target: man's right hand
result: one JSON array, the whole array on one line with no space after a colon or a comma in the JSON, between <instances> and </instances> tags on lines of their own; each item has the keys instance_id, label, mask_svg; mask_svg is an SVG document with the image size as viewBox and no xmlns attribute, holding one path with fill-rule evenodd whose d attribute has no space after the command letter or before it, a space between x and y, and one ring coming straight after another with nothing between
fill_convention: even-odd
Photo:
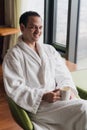
<instances>
[{"instance_id":1,"label":"man's right hand","mask_svg":"<svg viewBox=\"0 0 87 130\"><path fill-rule=\"evenodd\" d=\"M60 100L61 96L60 94L60 90L58 89L50 92L45 93L42 98L42 100L46 101L47 102L52 103L57 101Z\"/></svg>"}]
</instances>

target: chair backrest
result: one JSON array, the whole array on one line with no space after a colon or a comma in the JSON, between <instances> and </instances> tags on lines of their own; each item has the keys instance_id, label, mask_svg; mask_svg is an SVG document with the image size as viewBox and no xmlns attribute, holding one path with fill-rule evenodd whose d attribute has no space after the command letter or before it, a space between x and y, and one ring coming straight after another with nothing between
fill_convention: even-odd
<instances>
[{"instance_id":1,"label":"chair backrest","mask_svg":"<svg viewBox=\"0 0 87 130\"><path fill-rule=\"evenodd\" d=\"M25 130L33 130L33 125L29 117L29 116L26 111L15 103L11 98L7 96L7 99L9 106L12 116L16 122L18 124Z\"/></svg>"},{"instance_id":2,"label":"chair backrest","mask_svg":"<svg viewBox=\"0 0 87 130\"><path fill-rule=\"evenodd\" d=\"M77 88L80 98L85 99L83 100L87 100L87 91L85 91L85 90L80 88L80 87L77 86Z\"/></svg>"}]
</instances>

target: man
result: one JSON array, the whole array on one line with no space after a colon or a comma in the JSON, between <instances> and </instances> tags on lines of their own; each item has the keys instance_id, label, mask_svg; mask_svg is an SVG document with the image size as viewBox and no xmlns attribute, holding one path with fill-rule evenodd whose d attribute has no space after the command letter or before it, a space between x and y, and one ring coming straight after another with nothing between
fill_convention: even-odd
<instances>
[{"instance_id":1,"label":"man","mask_svg":"<svg viewBox=\"0 0 87 130\"><path fill-rule=\"evenodd\" d=\"M60 55L52 46L40 43L39 45L38 41L42 33L42 20L39 14L35 12L31 11L29 12L25 12L25 13L21 15L19 23L20 23L20 27L22 34L23 35L19 36L17 44L10 50L8 52L4 59L3 66L3 73L5 89L8 96L12 98L18 105L22 107L30 113L31 119L33 123L34 127L35 130L87 130L87 124L86 126L87 118L87 105L86 101L79 99L75 99L78 95L78 93L75 86L73 82L69 71L62 60L61 56ZM70 101L61 101L61 96L60 89L65 87L70 87L71 91Z\"/></svg>"}]
</instances>

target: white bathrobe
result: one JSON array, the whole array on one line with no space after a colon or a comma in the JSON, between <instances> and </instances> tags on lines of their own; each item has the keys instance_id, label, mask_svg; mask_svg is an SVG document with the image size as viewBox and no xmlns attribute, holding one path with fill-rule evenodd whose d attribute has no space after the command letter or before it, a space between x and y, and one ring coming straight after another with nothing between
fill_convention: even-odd
<instances>
[{"instance_id":1,"label":"white bathrobe","mask_svg":"<svg viewBox=\"0 0 87 130\"><path fill-rule=\"evenodd\" d=\"M40 44L36 43L37 48L39 55L33 50L25 43L22 41L21 36L20 36L16 45L10 50L8 52L4 59L3 66L3 73L5 89L8 96L12 98L18 105L22 107L30 113L31 118L34 125L35 130L87 130L87 124L86 126L87 118L87 102L83 100L79 99L75 99L67 101L59 101L52 103L43 102L42 99L43 94L50 91L54 90L57 88L61 88L66 86L70 86L72 90L77 97L78 93L74 84L72 80L72 78L60 55L52 46L45 44Z\"/></svg>"}]
</instances>

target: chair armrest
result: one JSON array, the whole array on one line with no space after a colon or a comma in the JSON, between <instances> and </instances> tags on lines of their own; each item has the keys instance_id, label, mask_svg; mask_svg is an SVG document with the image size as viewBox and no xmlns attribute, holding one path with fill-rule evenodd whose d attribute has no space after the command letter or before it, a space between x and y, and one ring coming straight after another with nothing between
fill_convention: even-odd
<instances>
[{"instance_id":1,"label":"chair armrest","mask_svg":"<svg viewBox=\"0 0 87 130\"><path fill-rule=\"evenodd\" d=\"M33 125L29 117L29 116L26 111L15 103L11 98L7 96L7 99L11 113L13 118L16 122L18 124L25 130L33 130Z\"/></svg>"},{"instance_id":2,"label":"chair armrest","mask_svg":"<svg viewBox=\"0 0 87 130\"><path fill-rule=\"evenodd\" d=\"M87 100L87 91L85 91L85 90L80 88L80 87L77 86L77 88L80 98Z\"/></svg>"}]
</instances>

